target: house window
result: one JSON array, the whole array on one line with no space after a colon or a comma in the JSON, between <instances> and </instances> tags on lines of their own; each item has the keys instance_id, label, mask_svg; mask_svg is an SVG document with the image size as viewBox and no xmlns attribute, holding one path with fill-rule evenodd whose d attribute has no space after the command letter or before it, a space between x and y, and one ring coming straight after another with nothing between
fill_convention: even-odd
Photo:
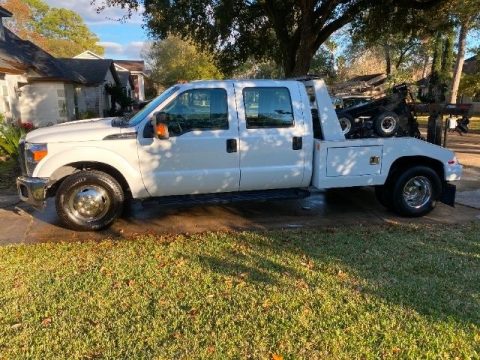
<instances>
[{"instance_id":1,"label":"house window","mask_svg":"<svg viewBox=\"0 0 480 360\"><path fill-rule=\"evenodd\" d=\"M65 94L65 90L63 89L57 89L57 96L61 98L65 98L66 97Z\"/></svg>"},{"instance_id":2,"label":"house window","mask_svg":"<svg viewBox=\"0 0 480 360\"><path fill-rule=\"evenodd\" d=\"M284 87L258 87L254 88L245 88L243 91L244 102L246 115L247 128L251 129L266 128L284 128L294 126L294 121L292 103L289 90Z\"/></svg>"}]
</instances>

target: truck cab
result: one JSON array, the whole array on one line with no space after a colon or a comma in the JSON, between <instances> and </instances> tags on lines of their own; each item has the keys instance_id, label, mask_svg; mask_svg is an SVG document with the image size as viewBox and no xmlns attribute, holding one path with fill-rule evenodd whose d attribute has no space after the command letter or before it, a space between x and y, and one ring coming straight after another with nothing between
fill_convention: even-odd
<instances>
[{"instance_id":1,"label":"truck cab","mask_svg":"<svg viewBox=\"0 0 480 360\"><path fill-rule=\"evenodd\" d=\"M72 122L30 132L21 145L23 176L17 180L20 198L37 207L44 206L47 197L55 197L58 216L68 227L81 230L99 230L109 225L121 214L124 202L128 199L238 199L272 199L306 195L310 187L322 189L359 186L375 186L378 199L387 207L403 215L419 216L431 211L439 198L451 204L455 189L448 182L460 179L461 169L452 151L412 138L345 139L325 84L322 80L294 81L254 80L200 81L176 85L168 89L131 118L111 118Z\"/></svg>"}]
</instances>

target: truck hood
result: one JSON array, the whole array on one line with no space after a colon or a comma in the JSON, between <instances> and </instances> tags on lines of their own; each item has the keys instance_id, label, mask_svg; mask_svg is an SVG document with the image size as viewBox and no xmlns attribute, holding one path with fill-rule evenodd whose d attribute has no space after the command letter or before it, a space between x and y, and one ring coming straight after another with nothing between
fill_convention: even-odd
<instances>
[{"instance_id":1,"label":"truck hood","mask_svg":"<svg viewBox=\"0 0 480 360\"><path fill-rule=\"evenodd\" d=\"M35 130L27 134L26 141L30 143L51 143L70 142L93 141L103 140L106 136L120 134L122 130L120 127L112 127L112 121L114 118L100 118L96 119L91 119L68 122L48 127Z\"/></svg>"}]
</instances>

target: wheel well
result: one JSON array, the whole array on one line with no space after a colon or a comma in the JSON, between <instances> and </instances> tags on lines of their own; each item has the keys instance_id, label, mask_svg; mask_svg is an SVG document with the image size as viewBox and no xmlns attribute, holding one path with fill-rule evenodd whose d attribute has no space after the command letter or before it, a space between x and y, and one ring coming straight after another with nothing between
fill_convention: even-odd
<instances>
[{"instance_id":1,"label":"wheel well","mask_svg":"<svg viewBox=\"0 0 480 360\"><path fill-rule=\"evenodd\" d=\"M101 171L108 174L117 180L121 186L125 194L125 198L131 198L131 192L128 183L122 173L112 166L104 163L96 162L78 162L65 165L55 171L50 178L53 182L53 184L48 190L47 196L54 196L58 188L65 179L70 175L76 172L84 170L96 170Z\"/></svg>"},{"instance_id":2,"label":"wheel well","mask_svg":"<svg viewBox=\"0 0 480 360\"><path fill-rule=\"evenodd\" d=\"M387 183L391 181L395 176L398 172L414 166L423 165L432 168L438 175L443 184L445 178L444 171L444 167L442 163L438 160L423 156L408 156L406 157L402 157L394 161L390 168L389 174L387 179Z\"/></svg>"}]
</instances>

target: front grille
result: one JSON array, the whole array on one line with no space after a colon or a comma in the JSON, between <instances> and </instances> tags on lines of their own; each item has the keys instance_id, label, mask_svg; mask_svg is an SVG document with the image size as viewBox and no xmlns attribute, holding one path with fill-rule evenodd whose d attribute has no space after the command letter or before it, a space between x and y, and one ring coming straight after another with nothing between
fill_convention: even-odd
<instances>
[{"instance_id":1,"label":"front grille","mask_svg":"<svg viewBox=\"0 0 480 360\"><path fill-rule=\"evenodd\" d=\"M21 171L23 176L27 175L26 165L25 154L25 143L22 139L22 141L20 141L18 149L19 153L19 154L18 158Z\"/></svg>"}]
</instances>

